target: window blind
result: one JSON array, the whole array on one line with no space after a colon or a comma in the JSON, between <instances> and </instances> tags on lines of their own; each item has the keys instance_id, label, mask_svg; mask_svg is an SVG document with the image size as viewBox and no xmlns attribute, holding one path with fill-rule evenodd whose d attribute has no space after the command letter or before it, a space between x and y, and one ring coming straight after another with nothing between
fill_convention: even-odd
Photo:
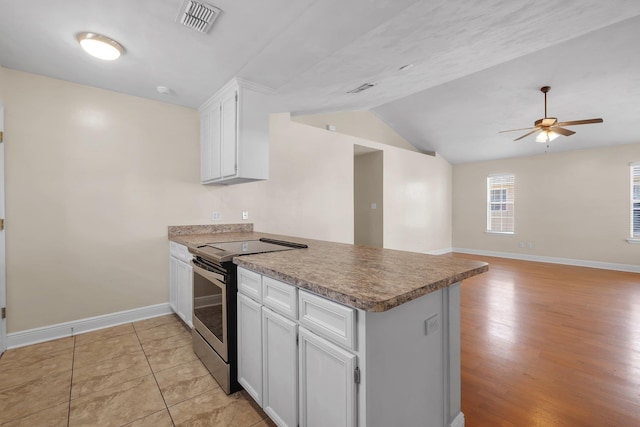
<instances>
[{"instance_id":1,"label":"window blind","mask_svg":"<svg viewBox=\"0 0 640 427\"><path fill-rule=\"evenodd\" d=\"M515 176L511 174L504 174L502 175L492 175L487 177L487 231L501 233L514 233L514 210L515 188Z\"/></svg>"},{"instance_id":2,"label":"window blind","mask_svg":"<svg viewBox=\"0 0 640 427\"><path fill-rule=\"evenodd\" d=\"M640 238L640 163L631 163L631 238Z\"/></svg>"}]
</instances>

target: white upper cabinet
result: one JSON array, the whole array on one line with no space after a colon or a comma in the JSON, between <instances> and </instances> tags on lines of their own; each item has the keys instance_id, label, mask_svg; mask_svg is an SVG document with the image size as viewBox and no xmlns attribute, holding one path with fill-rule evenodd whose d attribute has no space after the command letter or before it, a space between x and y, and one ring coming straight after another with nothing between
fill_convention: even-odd
<instances>
[{"instance_id":1,"label":"white upper cabinet","mask_svg":"<svg viewBox=\"0 0 640 427\"><path fill-rule=\"evenodd\" d=\"M200 107L201 121L201 183L206 184L234 184L267 179L269 163L269 89L235 78L228 83Z\"/></svg>"}]
</instances>

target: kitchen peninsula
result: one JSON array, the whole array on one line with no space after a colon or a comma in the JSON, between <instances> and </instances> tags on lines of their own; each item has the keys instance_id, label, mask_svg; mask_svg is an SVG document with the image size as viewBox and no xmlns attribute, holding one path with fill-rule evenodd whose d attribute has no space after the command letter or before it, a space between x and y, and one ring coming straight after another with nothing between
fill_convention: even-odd
<instances>
[{"instance_id":1,"label":"kitchen peninsula","mask_svg":"<svg viewBox=\"0 0 640 427\"><path fill-rule=\"evenodd\" d=\"M254 240L265 237L305 244L309 248L235 257L233 261L238 267L238 376L241 383L278 425L409 426L464 426L464 417L460 410L460 281L489 270L486 263L460 259L254 232L251 225L242 225L169 227L169 240L192 249L206 243ZM243 292L243 287L249 289L255 283L256 293Z\"/></svg>"}]
</instances>

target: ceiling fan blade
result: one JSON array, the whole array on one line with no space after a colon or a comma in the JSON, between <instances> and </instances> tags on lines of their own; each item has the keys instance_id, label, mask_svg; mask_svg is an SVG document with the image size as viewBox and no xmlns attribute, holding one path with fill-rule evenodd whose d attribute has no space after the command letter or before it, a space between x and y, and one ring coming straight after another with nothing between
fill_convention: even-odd
<instances>
[{"instance_id":1,"label":"ceiling fan blade","mask_svg":"<svg viewBox=\"0 0 640 427\"><path fill-rule=\"evenodd\" d=\"M570 136L574 134L575 134L575 132L558 126L553 126L549 128L552 131L565 136Z\"/></svg>"},{"instance_id":2,"label":"ceiling fan blade","mask_svg":"<svg viewBox=\"0 0 640 427\"><path fill-rule=\"evenodd\" d=\"M530 132L515 139L513 140L516 141L520 140L534 133L540 131L538 130L540 129L536 128L534 130Z\"/></svg>"},{"instance_id":3,"label":"ceiling fan blade","mask_svg":"<svg viewBox=\"0 0 640 427\"><path fill-rule=\"evenodd\" d=\"M569 126L586 124L603 123L603 119L601 118L596 118L594 119L582 120L572 121L562 122L556 123L556 126Z\"/></svg>"},{"instance_id":4,"label":"ceiling fan blade","mask_svg":"<svg viewBox=\"0 0 640 427\"><path fill-rule=\"evenodd\" d=\"M517 131L528 130L532 129L536 129L538 127L536 126L537 127L533 127L523 128L515 129L499 131L499 133L503 133Z\"/></svg>"}]
</instances>

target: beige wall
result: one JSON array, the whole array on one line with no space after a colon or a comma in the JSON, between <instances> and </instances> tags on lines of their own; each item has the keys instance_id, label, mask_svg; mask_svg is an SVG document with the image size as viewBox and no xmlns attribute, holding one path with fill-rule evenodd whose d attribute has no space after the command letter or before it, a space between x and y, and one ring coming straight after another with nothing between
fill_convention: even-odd
<instances>
[{"instance_id":1,"label":"beige wall","mask_svg":"<svg viewBox=\"0 0 640 427\"><path fill-rule=\"evenodd\" d=\"M452 166L439 155L431 156L398 149L387 149L384 154L384 240L386 248L422 252L446 252L451 248L452 224Z\"/></svg>"},{"instance_id":2,"label":"beige wall","mask_svg":"<svg viewBox=\"0 0 640 427\"><path fill-rule=\"evenodd\" d=\"M335 132L341 133L413 151L418 152L416 148L402 137L389 126L381 120L372 112L364 110L362 111L355 111L307 115L302 115L292 116L292 120L312 126L325 129L328 124L335 126Z\"/></svg>"},{"instance_id":3,"label":"beige wall","mask_svg":"<svg viewBox=\"0 0 640 427\"><path fill-rule=\"evenodd\" d=\"M353 148L342 140L345 136L331 138L306 132L306 126L290 122L288 115L274 116L271 149L271 177L270 181L225 187L199 185L199 120L197 111L66 82L0 68L0 101L6 106L6 184L8 333L16 331L160 303L168 301L168 247L166 235L168 225L210 223L211 210L222 212L222 223L240 222L241 210L249 210L251 220L258 230L345 242L353 242Z\"/></svg>"},{"instance_id":4,"label":"beige wall","mask_svg":"<svg viewBox=\"0 0 640 427\"><path fill-rule=\"evenodd\" d=\"M354 155L354 244L378 247L383 247L383 214L384 210L383 199L383 151L377 151ZM372 203L376 203L376 209L372 208Z\"/></svg>"},{"instance_id":5,"label":"beige wall","mask_svg":"<svg viewBox=\"0 0 640 427\"><path fill-rule=\"evenodd\" d=\"M633 265L640 265L640 245L629 244L624 240L629 237L630 219L630 191L629 162L640 161L640 144L632 144L511 159L456 165L454 169L453 206L453 246L460 248ZM515 236L486 234L486 176L495 173L515 173ZM526 246L529 241L534 246L530 249ZM525 248L520 247L520 242L525 243Z\"/></svg>"},{"instance_id":6,"label":"beige wall","mask_svg":"<svg viewBox=\"0 0 640 427\"><path fill-rule=\"evenodd\" d=\"M435 158L290 121L288 113L271 117L270 180L224 187L199 185L199 117L194 110L20 72L0 68L0 100L5 106L8 333L161 303L168 302L168 252L167 225L211 223L211 211L220 211L223 223L240 222L241 210L248 210L256 230L349 243L353 242L353 144L385 149L385 177L386 194L395 191L393 182L402 189L406 163L417 172L405 176L412 181L428 175ZM386 233L398 226L403 237L390 239L394 247L415 248L414 240L423 241L432 234L432 225L419 227L409 224L412 233L407 233L403 215L385 222ZM421 204L412 211L414 216L429 216L429 209L438 207ZM450 245L450 235L439 242L432 241L434 249ZM406 202L420 195L401 191ZM387 151L394 160L387 164Z\"/></svg>"}]
</instances>

